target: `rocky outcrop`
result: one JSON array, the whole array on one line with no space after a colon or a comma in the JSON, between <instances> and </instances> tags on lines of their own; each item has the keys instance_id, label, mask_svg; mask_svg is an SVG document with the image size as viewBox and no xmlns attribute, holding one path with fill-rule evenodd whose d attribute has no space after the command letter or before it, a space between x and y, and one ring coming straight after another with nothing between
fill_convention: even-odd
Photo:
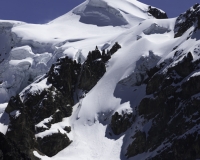
<instances>
[{"instance_id":1,"label":"rocky outcrop","mask_svg":"<svg viewBox=\"0 0 200 160\"><path fill-rule=\"evenodd\" d=\"M102 52L102 55L101 53L96 46L96 49L88 54L87 59L83 65L82 64L82 69L80 77L80 79L78 87L79 88L83 90L88 91L92 89L97 83L101 77L105 74L106 70L106 65L107 61L111 58L111 56L121 48L121 46L116 42L110 50L110 51L108 50L106 54L104 49Z\"/></svg>"},{"instance_id":2,"label":"rocky outcrop","mask_svg":"<svg viewBox=\"0 0 200 160\"><path fill-rule=\"evenodd\" d=\"M64 148L65 148L73 141L70 141L70 140L66 134L62 134L59 132L57 133L55 133L42 138L37 138L37 140L40 146L40 150L46 155L51 157L58 153L58 152Z\"/></svg>"},{"instance_id":3,"label":"rocky outcrop","mask_svg":"<svg viewBox=\"0 0 200 160\"><path fill-rule=\"evenodd\" d=\"M88 91L94 87L98 81L104 74L106 71L105 63L102 61L101 56L102 58L100 51L96 48L97 49L93 51L88 53L87 59L83 65L82 68L82 70L80 78L79 87L80 89Z\"/></svg>"},{"instance_id":4,"label":"rocky outcrop","mask_svg":"<svg viewBox=\"0 0 200 160\"><path fill-rule=\"evenodd\" d=\"M196 4L184 13L182 14L177 18L174 30L175 32L175 38L178 37L182 36L190 27L194 26L195 29L193 30L196 31L198 29L200 29L200 6L198 3Z\"/></svg>"},{"instance_id":5,"label":"rocky outcrop","mask_svg":"<svg viewBox=\"0 0 200 160\"><path fill-rule=\"evenodd\" d=\"M8 132L5 134L16 143L18 143L19 148L32 157L32 150L36 148L38 150L42 152L40 144L37 138L36 140L35 134L43 131L50 128L52 123L56 123L62 121L62 118L71 116L72 110L72 106L69 105L67 97L63 96L63 94L54 87L49 88L44 90L40 93L36 93L32 94L27 91L27 95L23 102L22 101L19 95L15 97L11 98L5 112L9 113L10 118L10 122ZM50 117L52 115L52 120L47 124L48 128L42 128L35 126L40 122L46 118ZM65 142L67 135L59 137L63 138L63 142ZM58 142L53 141L54 146L61 144ZM56 148L60 150L64 148L58 147ZM45 152L48 155L56 152L50 152L49 154ZM49 139L50 144L53 139ZM61 145L63 147L66 145ZM68 139L67 142L68 145Z\"/></svg>"},{"instance_id":6,"label":"rocky outcrop","mask_svg":"<svg viewBox=\"0 0 200 160\"><path fill-rule=\"evenodd\" d=\"M148 71L149 77L144 81L147 85L146 90L147 97L143 98L138 107L138 112L139 116L144 117L148 121L152 121L152 125L148 132L148 136L141 131L137 131L132 138L133 138L133 142L128 146L126 156L131 157L147 152L149 153L148 159L196 159L200 158L200 147L199 124L200 120L199 119L200 94L200 87L198 83L200 79L198 72L199 68L199 60L193 60L193 56L190 52L186 54L182 53L181 59L178 63L175 58L167 63L161 64Z\"/></svg>"},{"instance_id":7,"label":"rocky outcrop","mask_svg":"<svg viewBox=\"0 0 200 160\"><path fill-rule=\"evenodd\" d=\"M68 100L71 105L74 103L73 100L73 93L75 90L76 85L78 81L78 76L79 78L81 68L81 64L77 63L76 61L72 61L71 59L66 56L66 57L58 59L58 61L54 64L52 66L48 74L48 82L52 84L58 90L64 95L67 96Z\"/></svg>"},{"instance_id":8,"label":"rocky outcrop","mask_svg":"<svg viewBox=\"0 0 200 160\"><path fill-rule=\"evenodd\" d=\"M131 138L135 139L132 144L128 146L126 156L129 158L138 154L139 153L143 153L146 149L146 142L147 144L146 139L146 134L144 132L138 131L135 135L135 136Z\"/></svg>"},{"instance_id":9,"label":"rocky outcrop","mask_svg":"<svg viewBox=\"0 0 200 160\"><path fill-rule=\"evenodd\" d=\"M16 143L15 143L6 136L4 135L0 132L0 160L31 160L31 158L27 155L22 152L21 152Z\"/></svg>"},{"instance_id":10,"label":"rocky outcrop","mask_svg":"<svg viewBox=\"0 0 200 160\"><path fill-rule=\"evenodd\" d=\"M112 130L115 135L119 135L124 132L129 128L130 128L133 122L133 114L131 113L123 113L122 115L117 112L115 112L115 113L112 117L111 123L110 125Z\"/></svg>"},{"instance_id":11,"label":"rocky outcrop","mask_svg":"<svg viewBox=\"0 0 200 160\"><path fill-rule=\"evenodd\" d=\"M168 17L166 13L158 9L151 6L150 5L147 12L151 14L151 15L157 19L167 19Z\"/></svg>"}]
</instances>

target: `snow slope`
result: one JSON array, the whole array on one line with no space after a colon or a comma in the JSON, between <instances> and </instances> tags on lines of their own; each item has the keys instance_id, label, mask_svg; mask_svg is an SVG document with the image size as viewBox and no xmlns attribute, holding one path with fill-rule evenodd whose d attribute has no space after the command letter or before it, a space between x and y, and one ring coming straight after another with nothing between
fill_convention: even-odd
<instances>
[{"instance_id":1,"label":"snow slope","mask_svg":"<svg viewBox=\"0 0 200 160\"><path fill-rule=\"evenodd\" d=\"M10 97L19 93L22 98L30 83L36 91L48 87L45 80L39 83L39 85L32 83L46 73L57 59L63 56L67 56L74 60L81 59L81 64L86 59L88 52L93 50L96 45L100 50L109 49L117 42L123 47L113 55L107 66L106 73L93 89L77 104L73 108L73 113L71 117L64 119L62 122L52 125L50 129L39 134L35 137L42 137L50 134L57 133L58 129L63 133L67 133L62 129L63 123L72 127L72 131L68 135L73 143L53 157L42 156L35 150L34 155L43 159L75 160L79 159L86 160L114 160L127 159L123 156L127 152L122 149L124 139L126 133L126 138L134 132L129 130L125 133L119 136L109 136L110 131L108 126L111 120L111 116L116 112L129 112L136 114L135 110L142 98L146 96L144 86L137 87L136 84L140 83L143 79L147 70L162 62L173 57L176 51L182 49L186 52L194 52L194 50L199 43L199 38L187 39L192 28L180 37L174 39L174 29L176 18L170 19L156 19L147 13L148 6L135 0L88 0L68 13L46 24L41 25L22 23L23 22L0 21L0 29L2 30L0 38L4 43L0 52L5 54L0 65L0 104L0 131L5 133L7 123L4 123L1 116L5 108L5 104L9 101ZM152 124L139 125L139 127L147 133ZM144 159L144 155L140 155L129 159ZM141 118L137 119L138 123L144 120ZM128 94L133 96L127 98ZM195 58L200 58L197 54ZM154 153L144 153L147 154L156 154ZM43 125L43 122L37 125ZM134 129L138 126L135 124ZM177 45L179 47L174 50Z\"/></svg>"}]
</instances>

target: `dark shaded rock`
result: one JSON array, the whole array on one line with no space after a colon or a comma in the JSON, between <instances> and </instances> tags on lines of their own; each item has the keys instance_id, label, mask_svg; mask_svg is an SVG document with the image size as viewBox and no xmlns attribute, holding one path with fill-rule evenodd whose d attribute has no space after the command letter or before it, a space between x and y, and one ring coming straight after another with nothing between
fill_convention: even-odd
<instances>
[{"instance_id":1,"label":"dark shaded rock","mask_svg":"<svg viewBox=\"0 0 200 160\"><path fill-rule=\"evenodd\" d=\"M115 113L112 117L111 123L110 125L112 130L115 135L119 135L124 132L129 128L130 128L133 122L133 114L131 113L125 113L121 115L117 112L115 112Z\"/></svg>"},{"instance_id":2,"label":"dark shaded rock","mask_svg":"<svg viewBox=\"0 0 200 160\"><path fill-rule=\"evenodd\" d=\"M27 155L20 151L20 150L17 145L6 136L4 135L0 132L0 160L31 160L31 158Z\"/></svg>"},{"instance_id":3,"label":"dark shaded rock","mask_svg":"<svg viewBox=\"0 0 200 160\"><path fill-rule=\"evenodd\" d=\"M152 94L153 94L159 91L159 89L163 89L173 83L177 83L181 81L183 78L187 76L195 69L196 63L192 63L193 57L191 53L189 52L183 59L183 60L179 62L175 65L168 68L167 74L164 75L162 72L158 72L165 66L157 66L147 71L147 73L149 77L146 81L145 79L145 83L147 83L146 92L147 95ZM176 75L178 74L179 76Z\"/></svg>"},{"instance_id":4,"label":"dark shaded rock","mask_svg":"<svg viewBox=\"0 0 200 160\"><path fill-rule=\"evenodd\" d=\"M69 126L67 126L63 129L68 133L72 132L71 131L71 127Z\"/></svg>"},{"instance_id":5,"label":"dark shaded rock","mask_svg":"<svg viewBox=\"0 0 200 160\"><path fill-rule=\"evenodd\" d=\"M78 81L78 78L80 74L81 68L81 64L77 63L76 61L72 61L71 59L66 56L65 58L61 58L54 64L52 66L48 74L48 82L50 83L58 90L64 95L68 98L71 105L73 104L73 93L75 90L76 85Z\"/></svg>"},{"instance_id":6,"label":"dark shaded rock","mask_svg":"<svg viewBox=\"0 0 200 160\"><path fill-rule=\"evenodd\" d=\"M147 94L151 94L153 95L144 97L138 106L138 115L148 121L152 122L151 128L148 131L148 136L145 137L141 131L136 133L132 136L133 141L127 149L126 156L128 157L132 157L145 152L153 153L145 158L157 160L162 159L173 159L177 160L182 159L189 160L198 159L200 156L199 146L200 137L199 132L200 114L199 110L200 104L200 86L199 84L200 78L199 74L194 74L199 72L199 67L200 61L198 60L194 61L191 53L186 54L182 51L176 52L174 58L163 65L159 65L148 71L148 78L144 81L147 84L146 89ZM182 58L182 60L178 59Z\"/></svg>"},{"instance_id":7,"label":"dark shaded rock","mask_svg":"<svg viewBox=\"0 0 200 160\"><path fill-rule=\"evenodd\" d=\"M152 160L157 160L162 159L166 160L171 159L180 160L178 159L189 160L195 160L199 158L200 156L200 139L199 134L198 136L196 132L194 135L187 135L187 137L186 138L182 138L175 140L175 141L172 146L172 147L167 148L165 151L158 154L154 157L152 157ZM195 135L197 136L194 136Z\"/></svg>"},{"instance_id":8,"label":"dark shaded rock","mask_svg":"<svg viewBox=\"0 0 200 160\"><path fill-rule=\"evenodd\" d=\"M21 106L22 108L23 104L20 99L19 95L14 96L16 97L11 97L5 111L8 113L10 113L16 110L19 110Z\"/></svg>"},{"instance_id":9,"label":"dark shaded rock","mask_svg":"<svg viewBox=\"0 0 200 160\"><path fill-rule=\"evenodd\" d=\"M160 82L163 81L164 77L164 76L160 74L156 74L148 81L146 89L146 93L147 95L152 94L158 91L158 90L160 86Z\"/></svg>"},{"instance_id":10,"label":"dark shaded rock","mask_svg":"<svg viewBox=\"0 0 200 160\"><path fill-rule=\"evenodd\" d=\"M187 55L187 56L184 57L182 61L181 61L176 65L174 67L170 67L168 70L168 72L172 72L172 70L175 70L177 74L178 73L181 77L185 77L189 75L194 69L193 64L191 62L193 59L193 57L190 51Z\"/></svg>"},{"instance_id":11,"label":"dark shaded rock","mask_svg":"<svg viewBox=\"0 0 200 160\"><path fill-rule=\"evenodd\" d=\"M104 49L102 52L102 60L105 64L111 57L111 55L109 51L108 50L106 54Z\"/></svg>"},{"instance_id":12,"label":"dark shaded rock","mask_svg":"<svg viewBox=\"0 0 200 160\"><path fill-rule=\"evenodd\" d=\"M167 19L168 17L166 13L161 11L158 9L151 6L149 6L148 11L146 12L148 12L154 17L158 19Z\"/></svg>"},{"instance_id":13,"label":"dark shaded rock","mask_svg":"<svg viewBox=\"0 0 200 160\"><path fill-rule=\"evenodd\" d=\"M196 94L200 92L200 82L199 84L200 80L200 76L193 76L195 77L190 77L188 81L187 81L181 85L182 90L181 94L182 92L182 97L185 98L191 97L191 96Z\"/></svg>"},{"instance_id":14,"label":"dark shaded rock","mask_svg":"<svg viewBox=\"0 0 200 160\"><path fill-rule=\"evenodd\" d=\"M36 92L31 95L27 90L27 94L23 102L21 101L19 97L13 98L10 101L8 106L9 108L12 104L12 108L18 109L19 114L10 113L9 116L10 116L10 120L9 129L6 135L18 144L19 148L31 156L32 154L31 150L35 148L39 148L39 145L35 137L35 133L41 132L47 129L46 128L36 127L34 126L37 124L41 121L52 116L53 119L49 123L45 124L50 128L51 124L56 123L62 121L62 118L71 116L72 110L72 106L69 105L68 100L61 92L57 90L53 87L50 88L45 90L41 92ZM14 99L15 101L12 100Z\"/></svg>"},{"instance_id":15,"label":"dark shaded rock","mask_svg":"<svg viewBox=\"0 0 200 160\"><path fill-rule=\"evenodd\" d=\"M97 47L96 47L94 51L90 52L89 52L87 57L86 62L90 62L100 59L102 57L100 52Z\"/></svg>"},{"instance_id":16,"label":"dark shaded rock","mask_svg":"<svg viewBox=\"0 0 200 160\"><path fill-rule=\"evenodd\" d=\"M116 42L110 50L110 54L112 55L116 52L122 47Z\"/></svg>"},{"instance_id":17,"label":"dark shaded rock","mask_svg":"<svg viewBox=\"0 0 200 160\"><path fill-rule=\"evenodd\" d=\"M147 75L150 77L152 77L155 73L159 71L161 69L157 66L154 67L147 71Z\"/></svg>"},{"instance_id":18,"label":"dark shaded rock","mask_svg":"<svg viewBox=\"0 0 200 160\"><path fill-rule=\"evenodd\" d=\"M138 131L135 135L135 136L131 138L136 139L132 142L133 143L128 146L126 156L129 158L141 153L145 152L147 147L146 146L146 136L145 132Z\"/></svg>"},{"instance_id":19,"label":"dark shaded rock","mask_svg":"<svg viewBox=\"0 0 200 160\"><path fill-rule=\"evenodd\" d=\"M94 51L90 52L89 53L85 62L82 66L82 68L78 88L83 90L88 91L92 89L102 77L105 74L106 70L106 63L111 57L111 56L121 48L121 46L116 42L113 46L109 52L108 50L106 54L104 49L101 54L97 47L96 48Z\"/></svg>"},{"instance_id":20,"label":"dark shaded rock","mask_svg":"<svg viewBox=\"0 0 200 160\"><path fill-rule=\"evenodd\" d=\"M40 146L40 150L45 154L48 156L52 157L53 156L63 149L67 147L72 141L70 141L66 134L62 134L59 132L60 133L55 133L51 135L47 136L43 138L37 138L37 140Z\"/></svg>"},{"instance_id":21,"label":"dark shaded rock","mask_svg":"<svg viewBox=\"0 0 200 160\"><path fill-rule=\"evenodd\" d=\"M0 149L0 160L3 160L3 153Z\"/></svg>"},{"instance_id":22,"label":"dark shaded rock","mask_svg":"<svg viewBox=\"0 0 200 160\"><path fill-rule=\"evenodd\" d=\"M91 90L96 84L99 80L104 74L106 71L105 63L101 61L94 61L90 62L86 62L83 64L80 80L79 84L79 88L87 91Z\"/></svg>"},{"instance_id":23,"label":"dark shaded rock","mask_svg":"<svg viewBox=\"0 0 200 160\"><path fill-rule=\"evenodd\" d=\"M194 26L196 27L195 30L200 29L200 6L198 3L196 4L184 13L179 16L176 21L175 27L174 31L175 29L175 38L178 37L182 36L190 27Z\"/></svg>"}]
</instances>

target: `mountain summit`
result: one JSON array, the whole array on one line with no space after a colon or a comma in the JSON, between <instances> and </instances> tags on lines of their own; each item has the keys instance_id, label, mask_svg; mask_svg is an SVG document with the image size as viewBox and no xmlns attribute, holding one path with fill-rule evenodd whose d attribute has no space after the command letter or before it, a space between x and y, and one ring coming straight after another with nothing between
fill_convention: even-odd
<instances>
[{"instance_id":1,"label":"mountain summit","mask_svg":"<svg viewBox=\"0 0 200 160\"><path fill-rule=\"evenodd\" d=\"M187 160L200 159L200 115L199 111L200 103L200 34L200 5L196 4L176 18L168 19L167 13L155 7L146 5L136 0L87 0L66 14L46 24L38 25L15 21L0 21L0 133L0 159L47 160L53 159L60 160L64 159L75 160L79 159L88 160L118 160L183 159Z\"/></svg>"}]
</instances>

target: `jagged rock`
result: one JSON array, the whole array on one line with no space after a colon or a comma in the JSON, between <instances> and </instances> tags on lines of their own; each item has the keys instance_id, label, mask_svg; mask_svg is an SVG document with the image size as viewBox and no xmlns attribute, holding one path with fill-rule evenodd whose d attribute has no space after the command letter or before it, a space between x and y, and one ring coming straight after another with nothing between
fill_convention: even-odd
<instances>
[{"instance_id":1,"label":"jagged rock","mask_svg":"<svg viewBox=\"0 0 200 160\"><path fill-rule=\"evenodd\" d=\"M200 92L200 83L197 82L200 82L200 76L196 76L194 77L190 77L188 81L187 81L181 85L182 91L182 97L185 98L191 97L191 96L196 94Z\"/></svg>"},{"instance_id":2,"label":"jagged rock","mask_svg":"<svg viewBox=\"0 0 200 160\"><path fill-rule=\"evenodd\" d=\"M133 114L131 113L125 113L121 115L117 112L115 112L115 113L112 117L111 123L110 125L112 130L115 135L119 135L124 132L132 125L133 121Z\"/></svg>"},{"instance_id":3,"label":"jagged rock","mask_svg":"<svg viewBox=\"0 0 200 160\"><path fill-rule=\"evenodd\" d=\"M6 136L4 135L0 132L0 160L31 160L31 158L27 155L20 151L20 150L17 145Z\"/></svg>"},{"instance_id":4,"label":"jagged rock","mask_svg":"<svg viewBox=\"0 0 200 160\"><path fill-rule=\"evenodd\" d=\"M106 54L104 49L102 52L102 60L105 64L111 57L111 55L108 50Z\"/></svg>"},{"instance_id":5,"label":"jagged rock","mask_svg":"<svg viewBox=\"0 0 200 160\"><path fill-rule=\"evenodd\" d=\"M70 133L71 131L71 127L70 126L67 126L63 129L66 131L68 132L66 133Z\"/></svg>"},{"instance_id":6,"label":"jagged rock","mask_svg":"<svg viewBox=\"0 0 200 160\"><path fill-rule=\"evenodd\" d=\"M92 89L97 83L101 77L105 74L106 70L106 63L111 57L111 56L121 48L121 46L116 42L111 49L111 50L106 53L105 54L105 49L101 54L97 47L96 48L96 49L88 54L87 59L83 65L82 64L82 69L80 77L80 79L78 87L83 90L88 91Z\"/></svg>"},{"instance_id":7,"label":"jagged rock","mask_svg":"<svg viewBox=\"0 0 200 160\"><path fill-rule=\"evenodd\" d=\"M132 143L132 144L128 146L126 156L129 158L141 153L145 152L146 148L147 148L146 145L147 141L146 143L146 136L145 132L138 131L135 135L135 136L131 138L135 139Z\"/></svg>"},{"instance_id":8,"label":"jagged rock","mask_svg":"<svg viewBox=\"0 0 200 160\"><path fill-rule=\"evenodd\" d=\"M14 141L19 144L19 148L31 156L32 154L30 149L39 148L39 145L35 137L35 133L37 133L45 130L45 128L37 127L35 127L35 125L46 118L52 116L53 119L47 124L45 125L51 126L51 124L56 123L63 120L62 119L62 118L71 116L72 110L72 106L69 105L68 100L61 92L57 90L53 87L50 87L50 88L37 93L37 92L33 94L32 95L27 93L26 97L22 103L21 98L20 100L19 96L11 99L8 105L8 109L5 109L10 112L12 108L17 109L18 113L8 112L10 117L9 131L5 134Z\"/></svg>"},{"instance_id":9,"label":"jagged rock","mask_svg":"<svg viewBox=\"0 0 200 160\"><path fill-rule=\"evenodd\" d=\"M149 6L148 11L146 12L148 12L153 16L158 19L167 19L168 17L166 13L161 11L161 10L158 9L151 6Z\"/></svg>"},{"instance_id":10,"label":"jagged rock","mask_svg":"<svg viewBox=\"0 0 200 160\"><path fill-rule=\"evenodd\" d=\"M188 75L194 70L193 65L191 62L193 59L193 57L190 51L187 55L187 56L184 57L182 61L181 61L176 65L175 66L168 69L168 73L172 71L173 70L174 70L182 77L186 77Z\"/></svg>"},{"instance_id":11,"label":"jagged rock","mask_svg":"<svg viewBox=\"0 0 200 160\"><path fill-rule=\"evenodd\" d=\"M71 59L66 56L65 58L61 58L54 64L52 66L48 74L48 82L50 83L69 99L70 104L72 105L73 103L73 93L75 90L76 85L78 81L78 77L80 74L81 68L81 64L77 63L76 61L72 61Z\"/></svg>"},{"instance_id":12,"label":"jagged rock","mask_svg":"<svg viewBox=\"0 0 200 160\"><path fill-rule=\"evenodd\" d=\"M10 113L16 110L19 110L21 106L22 108L23 104L20 99L19 95L14 96L16 97L11 97L10 102L9 100L8 106L7 106L5 111L8 113Z\"/></svg>"},{"instance_id":13,"label":"jagged rock","mask_svg":"<svg viewBox=\"0 0 200 160\"><path fill-rule=\"evenodd\" d=\"M60 133L55 133L51 135L41 138L37 138L37 140L40 146L40 150L45 154L48 156L52 157L53 156L63 149L67 147L72 141L70 141L66 134L62 134L59 132Z\"/></svg>"},{"instance_id":14,"label":"jagged rock","mask_svg":"<svg viewBox=\"0 0 200 160\"><path fill-rule=\"evenodd\" d=\"M96 84L102 76L103 76L106 71L105 63L101 61L94 61L90 62L86 62L83 64L82 71L79 84L79 88L87 91L91 90Z\"/></svg>"},{"instance_id":15,"label":"jagged rock","mask_svg":"<svg viewBox=\"0 0 200 160\"><path fill-rule=\"evenodd\" d=\"M110 50L111 55L112 55L116 52L122 47L116 42Z\"/></svg>"},{"instance_id":16,"label":"jagged rock","mask_svg":"<svg viewBox=\"0 0 200 160\"><path fill-rule=\"evenodd\" d=\"M175 32L175 38L178 37L182 36L190 27L195 26L195 30L200 29L200 6L198 3L196 4L184 13L182 14L177 18L174 30Z\"/></svg>"},{"instance_id":17,"label":"jagged rock","mask_svg":"<svg viewBox=\"0 0 200 160\"><path fill-rule=\"evenodd\" d=\"M200 88L198 81L200 81L200 77L198 73L199 67L199 60L194 61L191 53L185 54L182 51L181 54L182 60L178 63L176 62L177 58L174 58L174 62L169 60L170 63L157 66L148 72L149 78L146 79L145 83L147 83L146 90L147 94L152 94L152 96L143 98L138 107L138 111L139 115L143 117L147 120L152 121L152 125L148 132L148 136L141 140L141 138L144 133L138 131L132 138L135 140L128 146L126 156L131 157L147 151L152 154L149 155L147 159L188 159L198 159L200 156L199 147L200 149L200 142L199 129L198 124L200 123L199 116L200 96L199 98ZM140 146L138 150L134 149L139 147L136 145L141 143L145 145ZM163 73L163 67L166 70ZM160 148L158 147L163 146Z\"/></svg>"},{"instance_id":18,"label":"jagged rock","mask_svg":"<svg viewBox=\"0 0 200 160\"><path fill-rule=\"evenodd\" d=\"M102 55L104 55L104 57L106 57L105 54L102 54L101 56L101 54L97 47L96 48L96 49L88 54L87 59L84 64L83 64L80 78L79 87L81 89L88 91L94 87L99 80L104 74L106 71L105 63L106 62L102 61Z\"/></svg>"},{"instance_id":19,"label":"jagged rock","mask_svg":"<svg viewBox=\"0 0 200 160\"><path fill-rule=\"evenodd\" d=\"M146 92L148 95L151 94L155 93L159 90L160 86L162 88L166 88L164 87L168 86L174 82L175 83L177 83L187 76L195 69L196 66L197 65L195 64L199 62L193 63L190 62L194 59L190 51L183 59L183 60L177 63L176 65L169 67L166 75L162 74L162 72L158 72L165 66L157 66L147 71L147 73L149 77L145 82L147 83ZM178 77L177 75L178 73ZM168 77L165 77L166 76Z\"/></svg>"},{"instance_id":20,"label":"jagged rock","mask_svg":"<svg viewBox=\"0 0 200 160\"><path fill-rule=\"evenodd\" d=\"M160 86L160 81L161 83L164 79L164 76L158 73L156 74L148 81L146 89L146 93L147 95L152 94L158 91L158 90Z\"/></svg>"}]
</instances>

